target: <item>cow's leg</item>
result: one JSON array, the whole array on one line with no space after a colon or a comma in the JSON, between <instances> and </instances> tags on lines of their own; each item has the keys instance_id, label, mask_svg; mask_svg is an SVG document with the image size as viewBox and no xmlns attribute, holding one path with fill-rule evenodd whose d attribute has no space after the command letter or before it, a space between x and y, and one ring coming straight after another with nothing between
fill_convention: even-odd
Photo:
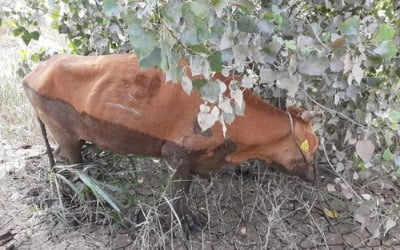
<instances>
[{"instance_id":1,"label":"cow's leg","mask_svg":"<svg viewBox=\"0 0 400 250\"><path fill-rule=\"evenodd\" d=\"M191 167L198 153L188 152L175 144L167 143L163 146L162 153L170 165L175 166L176 170L173 176L170 189L173 202L172 203L174 211L180 220L185 231L192 230L198 230L202 229L207 221L204 215L194 215L188 204L189 200L188 197L191 183L193 178L192 175L192 171ZM171 223L172 213L170 216L165 222L165 227L170 227Z\"/></svg>"},{"instance_id":2,"label":"cow's leg","mask_svg":"<svg viewBox=\"0 0 400 250\"><path fill-rule=\"evenodd\" d=\"M67 160L69 164L74 164L81 163L83 162L81 152L81 147L83 143L82 141L71 133L61 128L60 128L53 126L49 126L49 129L52 133L54 138L57 142L62 156L64 156Z\"/></svg>"},{"instance_id":3,"label":"cow's leg","mask_svg":"<svg viewBox=\"0 0 400 250\"><path fill-rule=\"evenodd\" d=\"M38 116L37 119L39 123L41 130L43 138L45 142L47 153L49 159L49 163L51 168L55 165L55 162L51 147L49 142L46 129L44 124L40 118Z\"/></svg>"},{"instance_id":4,"label":"cow's leg","mask_svg":"<svg viewBox=\"0 0 400 250\"><path fill-rule=\"evenodd\" d=\"M173 200L173 207L179 218L183 220L188 214L191 215L191 212L188 206L188 196L192 179L191 171L190 170L190 166L186 164L181 164L176 170L172 178L171 189L171 196Z\"/></svg>"},{"instance_id":5,"label":"cow's leg","mask_svg":"<svg viewBox=\"0 0 400 250\"><path fill-rule=\"evenodd\" d=\"M183 228L183 231L187 232L192 231L201 231L207 223L207 216L197 211L195 215L190 208L189 203L189 192L193 177L192 174L190 162L182 162L178 167L172 178L171 189L171 196L173 201L172 203L174 211L180 220ZM165 225L168 229L171 225L171 220L175 217L171 213L169 217L165 222Z\"/></svg>"},{"instance_id":6,"label":"cow's leg","mask_svg":"<svg viewBox=\"0 0 400 250\"><path fill-rule=\"evenodd\" d=\"M190 187L192 182L193 176L190 165L184 164L177 169L172 179L172 184L171 188L172 194L174 201L173 205L176 212L183 224L185 230L187 229L193 231L199 231L203 229L207 222L207 216L197 211L195 215L191 210L189 206L189 196L188 198Z\"/></svg>"},{"instance_id":7,"label":"cow's leg","mask_svg":"<svg viewBox=\"0 0 400 250\"><path fill-rule=\"evenodd\" d=\"M82 157L81 152L82 141L75 139L71 139L69 140L65 140L59 143L60 148L62 153L67 159L69 164L73 164L82 163L83 161Z\"/></svg>"},{"instance_id":8,"label":"cow's leg","mask_svg":"<svg viewBox=\"0 0 400 250\"><path fill-rule=\"evenodd\" d=\"M238 146L232 142L228 140L226 141L216 148L214 150L211 156L207 154L202 155L196 160L196 164L192 166L192 173L199 176L203 178L209 178L215 175L222 167L227 168L233 169L236 164L226 162L225 157L235 151Z\"/></svg>"}]
</instances>

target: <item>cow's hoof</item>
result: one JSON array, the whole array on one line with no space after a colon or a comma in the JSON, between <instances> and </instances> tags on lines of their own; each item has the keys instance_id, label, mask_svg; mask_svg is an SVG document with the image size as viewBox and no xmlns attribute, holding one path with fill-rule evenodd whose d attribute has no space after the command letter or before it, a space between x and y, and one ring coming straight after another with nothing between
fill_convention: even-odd
<instances>
[{"instance_id":1,"label":"cow's hoof","mask_svg":"<svg viewBox=\"0 0 400 250\"><path fill-rule=\"evenodd\" d=\"M163 232L168 232L172 230L174 237L179 238L188 238L191 232L198 232L204 230L206 226L208 221L208 217L204 214L199 212L196 215L191 212L186 212L181 218L180 216L179 223L175 216L164 216L160 218Z\"/></svg>"},{"instance_id":2,"label":"cow's hoof","mask_svg":"<svg viewBox=\"0 0 400 250\"><path fill-rule=\"evenodd\" d=\"M208 222L208 218L204 213L198 212L195 216L192 212L188 213L182 218L182 227L183 231L188 232L198 232L204 230Z\"/></svg>"},{"instance_id":3,"label":"cow's hoof","mask_svg":"<svg viewBox=\"0 0 400 250\"><path fill-rule=\"evenodd\" d=\"M136 222L137 224L141 224L145 222L146 221L146 217L145 212L146 212L148 211L144 211L141 209L137 211L136 214Z\"/></svg>"}]
</instances>

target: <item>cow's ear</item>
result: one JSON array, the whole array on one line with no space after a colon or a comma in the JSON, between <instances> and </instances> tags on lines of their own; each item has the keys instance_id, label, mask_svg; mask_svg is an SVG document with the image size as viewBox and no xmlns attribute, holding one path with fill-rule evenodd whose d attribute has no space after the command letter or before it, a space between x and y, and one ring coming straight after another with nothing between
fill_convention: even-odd
<instances>
[{"instance_id":1,"label":"cow's ear","mask_svg":"<svg viewBox=\"0 0 400 250\"><path fill-rule=\"evenodd\" d=\"M192 78L192 72L190 68L190 64L188 62L185 58L181 58L178 62L179 67L180 67L185 70L186 75L190 78Z\"/></svg>"},{"instance_id":2,"label":"cow's ear","mask_svg":"<svg viewBox=\"0 0 400 250\"><path fill-rule=\"evenodd\" d=\"M293 117L300 119L301 119L301 116L304 111L303 109L298 107L292 106L290 106L287 110L292 116Z\"/></svg>"},{"instance_id":3,"label":"cow's ear","mask_svg":"<svg viewBox=\"0 0 400 250\"><path fill-rule=\"evenodd\" d=\"M302 120L305 122L310 122L317 114L317 112L313 111L306 111L303 109L298 107L292 106L290 106L287 110L292 116Z\"/></svg>"},{"instance_id":4,"label":"cow's ear","mask_svg":"<svg viewBox=\"0 0 400 250\"><path fill-rule=\"evenodd\" d=\"M318 116L318 112L314 111L304 111L301 115L301 119L306 122L310 122L317 114Z\"/></svg>"}]
</instances>

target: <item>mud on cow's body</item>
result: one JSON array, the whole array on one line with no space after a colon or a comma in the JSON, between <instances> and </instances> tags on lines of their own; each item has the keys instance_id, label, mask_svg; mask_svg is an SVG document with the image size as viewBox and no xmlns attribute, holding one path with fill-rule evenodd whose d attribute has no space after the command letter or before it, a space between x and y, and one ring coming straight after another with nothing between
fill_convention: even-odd
<instances>
[{"instance_id":1,"label":"mud on cow's body","mask_svg":"<svg viewBox=\"0 0 400 250\"><path fill-rule=\"evenodd\" d=\"M40 120L45 123L60 146L61 152L70 163L82 163L81 148L82 142L89 141L114 152L140 154L163 157L177 167L173 180L186 180L181 182L176 181L172 188L176 196L187 194L193 174L208 177L214 174L225 164L236 165L253 158L257 158L276 165L282 171L310 180L314 179L314 167L310 163L319 141L312 131L310 123L310 113L294 107L289 108L287 112L277 109L248 91L243 92L246 105L244 116L238 116L228 128L224 138L221 125L217 124L202 134L197 123L197 113L202 102L200 94L193 90L190 95L184 92L179 84L167 84L164 75L160 70L152 68L141 70L134 55L85 56L57 55L40 64L24 78L24 88ZM186 215L191 215L185 203L185 197L176 200L175 209L184 220ZM309 152L301 152L298 143L305 140L309 143L310 148ZM228 84L231 79L216 73L214 77Z\"/></svg>"}]
</instances>

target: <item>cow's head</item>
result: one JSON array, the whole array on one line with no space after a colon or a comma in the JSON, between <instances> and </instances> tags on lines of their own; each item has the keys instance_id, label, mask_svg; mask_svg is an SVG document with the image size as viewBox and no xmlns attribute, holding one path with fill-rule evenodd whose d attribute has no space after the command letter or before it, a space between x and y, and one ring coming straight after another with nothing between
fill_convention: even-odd
<instances>
[{"instance_id":1,"label":"cow's head","mask_svg":"<svg viewBox=\"0 0 400 250\"><path fill-rule=\"evenodd\" d=\"M311 119L315 116L315 112L309 111L305 111L301 108L291 107L287 109L288 118L287 118L291 128L289 134L280 140L274 148L271 157L272 162L278 165L274 165L274 167L279 170L294 175L298 176L307 181L313 181L316 177L316 170L313 161L313 156L318 146L318 139L313 130L311 124Z\"/></svg>"}]
</instances>

